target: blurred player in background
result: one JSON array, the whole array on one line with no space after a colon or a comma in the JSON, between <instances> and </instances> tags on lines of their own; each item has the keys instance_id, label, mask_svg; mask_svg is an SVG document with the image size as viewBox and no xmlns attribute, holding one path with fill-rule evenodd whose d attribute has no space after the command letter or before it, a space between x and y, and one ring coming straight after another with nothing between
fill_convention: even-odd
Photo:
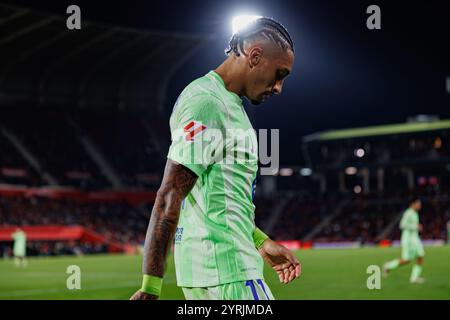
<instances>
[{"instance_id":1,"label":"blurred player in background","mask_svg":"<svg viewBox=\"0 0 450 320\"><path fill-rule=\"evenodd\" d=\"M272 95L281 93L284 80L291 71L294 59L293 44L288 32L280 23L268 18L258 18L232 36L227 53L228 57L217 69L194 81L183 90L176 103L170 119L172 138L162 184L157 193L145 242L143 269L144 276L142 288L135 293L131 299L157 299L160 294L165 263L169 247L175 235L175 260L177 283L182 288L186 299L255 300L272 300L273 296L263 278L264 260L277 272L281 283L288 283L300 276L300 264L296 257L286 248L269 239L262 231L255 227L253 196L258 165L258 149L256 135L242 103L243 96L256 106ZM237 161L238 152L245 154L245 161ZM213 134L219 131L224 140ZM182 133L181 139L177 138L176 132ZM227 145L231 150L223 152Z\"/></svg>"},{"instance_id":2,"label":"blurred player in background","mask_svg":"<svg viewBox=\"0 0 450 320\"><path fill-rule=\"evenodd\" d=\"M422 207L421 199L415 198L410 203L409 208L404 213L400 222L400 229L402 230L401 239L401 258L390 261L384 264L383 270L385 275L386 275L392 270L409 263L415 259L417 263L413 266L410 278L410 283L423 283L424 279L420 277L422 270L422 266L425 253L419 235L423 228L423 227L419 222L419 212Z\"/></svg>"},{"instance_id":3,"label":"blurred player in background","mask_svg":"<svg viewBox=\"0 0 450 320\"><path fill-rule=\"evenodd\" d=\"M449 243L450 245L450 221L448 221L446 225L447 227L447 243Z\"/></svg>"},{"instance_id":4,"label":"blurred player in background","mask_svg":"<svg viewBox=\"0 0 450 320\"><path fill-rule=\"evenodd\" d=\"M26 258L26 233L22 230L19 227L12 235L14 242L13 248L14 262L17 267L26 267L27 263Z\"/></svg>"}]
</instances>

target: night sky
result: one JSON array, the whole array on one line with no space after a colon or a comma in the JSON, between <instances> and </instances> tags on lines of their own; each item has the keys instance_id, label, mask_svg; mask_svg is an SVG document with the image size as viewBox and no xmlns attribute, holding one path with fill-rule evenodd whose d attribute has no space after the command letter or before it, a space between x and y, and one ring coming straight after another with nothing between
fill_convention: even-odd
<instances>
[{"instance_id":1,"label":"night sky","mask_svg":"<svg viewBox=\"0 0 450 320\"><path fill-rule=\"evenodd\" d=\"M231 34L231 18L242 13L252 13L275 18L287 27L295 43L296 60L292 74L285 82L282 95L256 107L248 107L256 128L280 128L282 163L289 164L298 161L300 153L299 147L302 136L316 131L360 126L402 122L408 117L420 114L438 115L442 118L450 118L450 94L445 91L445 78L450 75L450 11L445 10L445 1L348 1L301 0L293 1L133 1L60 1L56 4L49 1L25 1L15 0L14 5L22 4L64 15L68 4L78 4L81 8L83 19L136 28L213 35L213 39L181 68L170 86L168 101L173 103L184 86L197 77L201 76L221 63L225 57L223 51ZM381 7L381 30L367 30L366 25L366 9L371 3Z\"/></svg>"}]
</instances>

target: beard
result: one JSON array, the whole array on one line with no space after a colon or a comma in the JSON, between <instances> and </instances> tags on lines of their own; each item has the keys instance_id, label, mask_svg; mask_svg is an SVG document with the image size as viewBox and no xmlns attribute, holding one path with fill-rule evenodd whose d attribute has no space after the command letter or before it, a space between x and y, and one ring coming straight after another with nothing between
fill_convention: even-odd
<instances>
[{"instance_id":1,"label":"beard","mask_svg":"<svg viewBox=\"0 0 450 320\"><path fill-rule=\"evenodd\" d=\"M252 105L259 105L263 103L264 101L263 95L258 96L256 99L254 99L248 98L248 99Z\"/></svg>"},{"instance_id":2,"label":"beard","mask_svg":"<svg viewBox=\"0 0 450 320\"><path fill-rule=\"evenodd\" d=\"M250 102L253 105L259 105L264 101L261 99L253 99L245 96L246 100Z\"/></svg>"},{"instance_id":3,"label":"beard","mask_svg":"<svg viewBox=\"0 0 450 320\"><path fill-rule=\"evenodd\" d=\"M251 104L254 105L259 105L263 102L260 100L256 100L250 99Z\"/></svg>"}]
</instances>

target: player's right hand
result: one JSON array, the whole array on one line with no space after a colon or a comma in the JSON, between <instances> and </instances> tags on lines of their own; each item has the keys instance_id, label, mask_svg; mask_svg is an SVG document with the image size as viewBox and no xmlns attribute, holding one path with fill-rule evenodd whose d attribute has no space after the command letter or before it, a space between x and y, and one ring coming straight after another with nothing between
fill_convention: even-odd
<instances>
[{"instance_id":1,"label":"player's right hand","mask_svg":"<svg viewBox=\"0 0 450 320\"><path fill-rule=\"evenodd\" d=\"M158 300L159 297L154 295L143 292L141 290L137 290L131 297L130 300Z\"/></svg>"},{"instance_id":2,"label":"player's right hand","mask_svg":"<svg viewBox=\"0 0 450 320\"><path fill-rule=\"evenodd\" d=\"M266 239L259 251L264 259L277 273L279 277L280 282L286 284L301 276L301 263L293 253L288 249L282 245L279 244L270 239Z\"/></svg>"}]
</instances>

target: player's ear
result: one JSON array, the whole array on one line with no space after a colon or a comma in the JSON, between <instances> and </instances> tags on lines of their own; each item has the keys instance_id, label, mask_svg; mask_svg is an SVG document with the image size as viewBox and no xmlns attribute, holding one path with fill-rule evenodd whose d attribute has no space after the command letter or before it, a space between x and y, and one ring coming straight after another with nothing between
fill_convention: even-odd
<instances>
[{"instance_id":1,"label":"player's ear","mask_svg":"<svg viewBox=\"0 0 450 320\"><path fill-rule=\"evenodd\" d=\"M263 49L261 47L255 46L256 47L252 47L248 53L248 59L249 67L252 68L258 65L260 62L262 58L263 53Z\"/></svg>"}]
</instances>

